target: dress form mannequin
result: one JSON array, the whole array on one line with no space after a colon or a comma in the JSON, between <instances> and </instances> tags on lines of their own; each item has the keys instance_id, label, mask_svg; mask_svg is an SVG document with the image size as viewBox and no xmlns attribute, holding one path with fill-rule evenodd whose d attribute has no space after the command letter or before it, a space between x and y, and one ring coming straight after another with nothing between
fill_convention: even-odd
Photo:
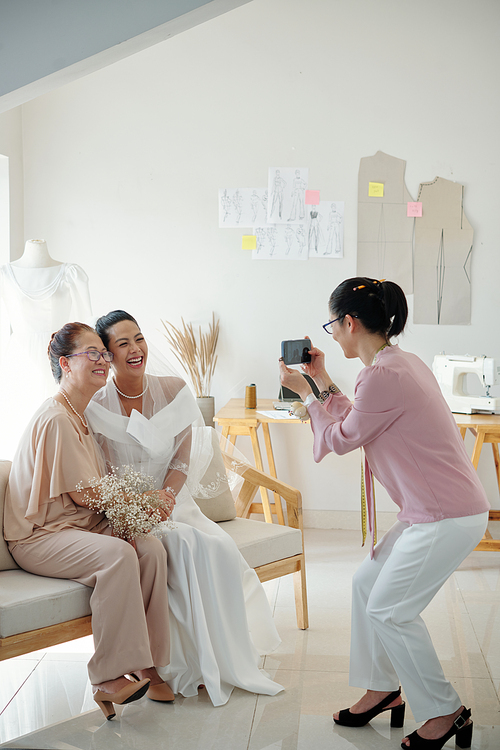
<instances>
[{"instance_id":1,"label":"dress form mannequin","mask_svg":"<svg viewBox=\"0 0 500 750\"><path fill-rule=\"evenodd\" d=\"M21 258L11 263L11 265L20 268L44 268L62 265L60 261L54 260L50 255L48 250L46 241L42 239L31 239L26 242L24 252Z\"/></svg>"},{"instance_id":2,"label":"dress form mannequin","mask_svg":"<svg viewBox=\"0 0 500 750\"><path fill-rule=\"evenodd\" d=\"M51 374L47 354L47 348L52 333L71 321L87 322L92 315L87 276L83 269L75 264L57 261L50 256L46 241L42 239L27 240L22 258L0 268L0 287L2 335L0 351L0 416L2 427L0 434L0 459L11 459L24 428L31 417L44 400L55 393L57 389Z\"/></svg>"}]
</instances>

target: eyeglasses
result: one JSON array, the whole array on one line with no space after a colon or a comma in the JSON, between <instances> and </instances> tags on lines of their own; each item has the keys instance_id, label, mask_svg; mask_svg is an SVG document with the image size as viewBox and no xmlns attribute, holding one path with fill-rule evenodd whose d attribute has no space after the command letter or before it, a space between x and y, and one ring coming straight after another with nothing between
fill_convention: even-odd
<instances>
[{"instance_id":1,"label":"eyeglasses","mask_svg":"<svg viewBox=\"0 0 500 750\"><path fill-rule=\"evenodd\" d=\"M108 351L100 352L96 350L89 350L84 352L67 355L66 354L66 358L68 358L76 356L87 355L88 359L93 362L98 362L102 356L103 360L109 363L113 361L114 355L112 352Z\"/></svg>"},{"instance_id":2,"label":"eyeglasses","mask_svg":"<svg viewBox=\"0 0 500 750\"><path fill-rule=\"evenodd\" d=\"M332 336L333 332L330 327L336 322L341 319L345 318L345 314L344 316L340 316L335 319L328 322L322 325L323 329L329 334ZM359 316L357 315L351 315L352 318L359 318Z\"/></svg>"}]
</instances>

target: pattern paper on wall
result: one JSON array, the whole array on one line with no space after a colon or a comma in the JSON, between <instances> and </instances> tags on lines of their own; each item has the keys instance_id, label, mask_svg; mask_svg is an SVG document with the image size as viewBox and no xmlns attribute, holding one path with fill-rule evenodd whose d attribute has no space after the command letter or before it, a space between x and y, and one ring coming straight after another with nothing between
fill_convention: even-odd
<instances>
[{"instance_id":1,"label":"pattern paper on wall","mask_svg":"<svg viewBox=\"0 0 500 750\"><path fill-rule=\"evenodd\" d=\"M429 324L470 324L471 296L470 270L473 239L473 230L464 213L463 204L464 186L437 176L431 183L420 183L418 201L422 203L422 218L416 219L415 232L414 273L414 322Z\"/></svg>"},{"instance_id":2,"label":"pattern paper on wall","mask_svg":"<svg viewBox=\"0 0 500 750\"><path fill-rule=\"evenodd\" d=\"M358 242L357 271L358 275L374 278L387 278L399 284L408 295L413 292L412 263L412 238L415 219L407 217L407 204L413 200L406 187L404 179L406 162L379 151L374 156L361 158L358 179Z\"/></svg>"}]
</instances>

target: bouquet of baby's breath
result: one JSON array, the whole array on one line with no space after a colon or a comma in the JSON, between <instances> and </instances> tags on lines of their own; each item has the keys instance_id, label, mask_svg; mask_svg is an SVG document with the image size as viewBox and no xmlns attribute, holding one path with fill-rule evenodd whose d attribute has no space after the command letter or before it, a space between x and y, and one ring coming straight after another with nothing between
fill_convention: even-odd
<instances>
[{"instance_id":1,"label":"bouquet of baby's breath","mask_svg":"<svg viewBox=\"0 0 500 750\"><path fill-rule=\"evenodd\" d=\"M165 530L175 527L170 520L162 521L159 510L165 506L160 497L159 491L155 490L153 478L135 470L130 466L124 466L119 469L115 467L110 467L110 473L103 477L90 479L85 488L81 482L77 487L77 491L84 491L88 488L95 490L93 496L88 493L84 496L89 508L105 514L113 530L114 535L128 541L151 534L158 536Z\"/></svg>"}]
</instances>

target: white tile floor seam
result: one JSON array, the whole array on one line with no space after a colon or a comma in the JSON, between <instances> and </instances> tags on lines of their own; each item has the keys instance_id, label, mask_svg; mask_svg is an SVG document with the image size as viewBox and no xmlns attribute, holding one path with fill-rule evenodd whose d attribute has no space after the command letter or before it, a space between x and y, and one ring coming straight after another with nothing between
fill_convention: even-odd
<instances>
[{"instance_id":1,"label":"white tile floor seam","mask_svg":"<svg viewBox=\"0 0 500 750\"><path fill-rule=\"evenodd\" d=\"M201 750L371 750L400 747L401 739L417 727L408 706L404 729L390 729L388 714L382 714L361 730L334 726L331 716L333 711L351 705L363 692L348 686L350 623L350 580L367 549L361 549L359 532L332 530L305 530L310 628L306 632L297 629L292 576L264 584L282 641L276 652L263 658L263 668L286 689L276 697L260 696L236 689L226 706L214 709L203 689L196 698L177 697L174 704L166 707L144 699L119 709L115 720L106 723L93 701L85 667L93 646L88 638L0 663L0 747L63 750L110 750L121 748ZM445 585L423 614L446 675L473 712L474 725L473 750L500 750L500 567L500 554L496 552L472 553ZM454 747L453 739L445 747Z\"/></svg>"}]
</instances>

